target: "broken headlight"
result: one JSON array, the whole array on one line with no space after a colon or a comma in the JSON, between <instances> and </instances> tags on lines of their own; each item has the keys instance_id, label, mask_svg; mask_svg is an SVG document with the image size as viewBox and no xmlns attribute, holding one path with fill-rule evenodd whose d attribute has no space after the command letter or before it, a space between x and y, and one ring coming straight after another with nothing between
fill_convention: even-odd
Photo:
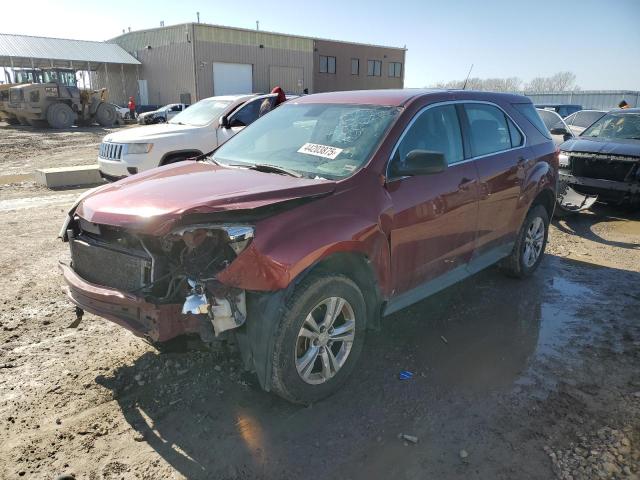
<instances>
[{"instance_id":1,"label":"broken headlight","mask_svg":"<svg viewBox=\"0 0 640 480\"><path fill-rule=\"evenodd\" d=\"M203 244L207 238L214 237L219 238L221 235L237 256L246 249L254 235L254 229L252 226L242 225L201 224L196 224L174 230L169 237L181 237L186 247L191 250L196 248Z\"/></svg>"}]
</instances>

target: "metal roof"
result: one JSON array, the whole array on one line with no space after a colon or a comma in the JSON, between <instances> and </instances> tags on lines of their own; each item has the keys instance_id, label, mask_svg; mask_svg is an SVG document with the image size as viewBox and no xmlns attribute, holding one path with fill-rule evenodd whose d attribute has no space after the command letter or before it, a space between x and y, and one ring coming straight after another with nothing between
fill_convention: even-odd
<instances>
[{"instance_id":1,"label":"metal roof","mask_svg":"<svg viewBox=\"0 0 640 480\"><path fill-rule=\"evenodd\" d=\"M0 33L0 58L5 57L47 60L56 60L101 63L128 64L140 65L140 62L115 43L54 38L9 34Z\"/></svg>"}]
</instances>

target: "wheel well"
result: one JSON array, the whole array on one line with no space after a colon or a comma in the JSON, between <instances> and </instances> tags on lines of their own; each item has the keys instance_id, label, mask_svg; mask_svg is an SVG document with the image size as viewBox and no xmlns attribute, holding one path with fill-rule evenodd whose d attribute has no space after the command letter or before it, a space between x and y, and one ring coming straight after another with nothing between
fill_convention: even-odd
<instances>
[{"instance_id":1,"label":"wheel well","mask_svg":"<svg viewBox=\"0 0 640 480\"><path fill-rule=\"evenodd\" d=\"M160 163L160 166L165 165L175 158L184 158L184 159L201 155L202 153L196 150L186 150L184 151L172 152L165 155Z\"/></svg>"},{"instance_id":2,"label":"wheel well","mask_svg":"<svg viewBox=\"0 0 640 480\"><path fill-rule=\"evenodd\" d=\"M327 273L344 275L356 283L362 292L364 297L368 315L367 328L377 329L380 325L380 315L382 303L382 297L379 290L374 271L368 259L365 255L357 253L336 253L322 260L310 268L303 276L313 273Z\"/></svg>"},{"instance_id":3,"label":"wheel well","mask_svg":"<svg viewBox=\"0 0 640 480\"><path fill-rule=\"evenodd\" d=\"M538 194L531 204L531 207L538 205L542 205L547 211L550 220L552 218L554 210L556 199L554 193L549 189L545 189L538 193Z\"/></svg>"}]
</instances>

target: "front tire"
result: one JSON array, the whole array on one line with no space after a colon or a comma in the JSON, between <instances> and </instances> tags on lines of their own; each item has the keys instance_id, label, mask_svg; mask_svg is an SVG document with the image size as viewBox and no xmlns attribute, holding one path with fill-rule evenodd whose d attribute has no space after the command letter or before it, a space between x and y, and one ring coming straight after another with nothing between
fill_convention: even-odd
<instances>
[{"instance_id":1,"label":"front tire","mask_svg":"<svg viewBox=\"0 0 640 480\"><path fill-rule=\"evenodd\" d=\"M116 123L118 115L116 110L114 106L106 103L101 103L98 107L96 111L96 119L97 123L103 127L111 127Z\"/></svg>"},{"instance_id":2,"label":"front tire","mask_svg":"<svg viewBox=\"0 0 640 480\"><path fill-rule=\"evenodd\" d=\"M523 223L510 256L504 259L501 265L504 272L508 275L517 278L523 278L532 274L538 267L542 259L548 238L549 222L549 218L547 210L541 205L535 205L529 211Z\"/></svg>"},{"instance_id":3,"label":"front tire","mask_svg":"<svg viewBox=\"0 0 640 480\"><path fill-rule=\"evenodd\" d=\"M364 343L366 323L366 305L361 291L353 281L343 275L312 275L300 283L291 297L287 302L274 339L271 384L273 392L293 403L308 404L318 401L332 394L342 386L354 369Z\"/></svg>"},{"instance_id":4,"label":"front tire","mask_svg":"<svg viewBox=\"0 0 640 480\"><path fill-rule=\"evenodd\" d=\"M63 129L70 128L76 120L77 116L70 106L64 103L54 103L49 106L46 113L46 118L50 127L56 129Z\"/></svg>"}]
</instances>

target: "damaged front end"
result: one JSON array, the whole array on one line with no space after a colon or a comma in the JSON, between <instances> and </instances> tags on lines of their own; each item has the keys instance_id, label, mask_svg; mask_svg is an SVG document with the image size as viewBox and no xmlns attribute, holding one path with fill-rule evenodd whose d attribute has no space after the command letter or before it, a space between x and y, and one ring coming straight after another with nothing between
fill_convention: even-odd
<instances>
[{"instance_id":1,"label":"damaged front end","mask_svg":"<svg viewBox=\"0 0 640 480\"><path fill-rule=\"evenodd\" d=\"M569 213L588 209L598 200L620 205L640 206L640 157L598 152L562 151L560 155L558 198L557 204L560 210Z\"/></svg>"},{"instance_id":2,"label":"damaged front end","mask_svg":"<svg viewBox=\"0 0 640 480\"><path fill-rule=\"evenodd\" d=\"M251 225L199 224L179 227L160 237L138 233L118 227L92 223L76 215L70 219L62 236L70 243L71 265L61 265L67 285L67 294L76 306L111 320L152 343L161 343L183 334L198 334L204 342L210 342L222 333L243 325L246 319L246 296L244 290L223 285L216 278L252 241L254 230Z\"/></svg>"}]
</instances>

